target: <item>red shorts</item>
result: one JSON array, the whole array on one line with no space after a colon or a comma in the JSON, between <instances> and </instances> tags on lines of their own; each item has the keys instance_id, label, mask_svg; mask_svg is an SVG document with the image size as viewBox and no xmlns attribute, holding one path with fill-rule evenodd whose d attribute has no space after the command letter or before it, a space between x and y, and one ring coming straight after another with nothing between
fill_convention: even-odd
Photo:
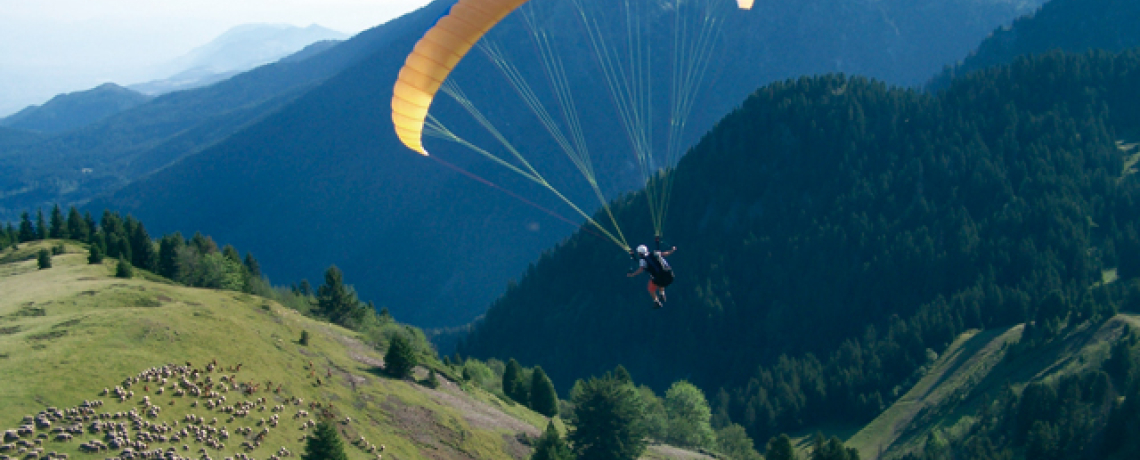
<instances>
[{"instance_id":1,"label":"red shorts","mask_svg":"<svg viewBox=\"0 0 1140 460\"><path fill-rule=\"evenodd\" d=\"M653 279L651 278L648 283L647 289L650 294L654 294L655 295L658 290L664 288L654 283Z\"/></svg>"}]
</instances>

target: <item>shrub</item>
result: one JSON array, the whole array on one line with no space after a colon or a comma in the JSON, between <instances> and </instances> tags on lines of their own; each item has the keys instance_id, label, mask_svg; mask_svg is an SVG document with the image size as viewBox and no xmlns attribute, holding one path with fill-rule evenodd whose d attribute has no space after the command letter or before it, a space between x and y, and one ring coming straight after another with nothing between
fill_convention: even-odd
<instances>
[{"instance_id":1,"label":"shrub","mask_svg":"<svg viewBox=\"0 0 1140 460\"><path fill-rule=\"evenodd\" d=\"M116 271L115 276L119 278L133 278L133 266L128 262L124 256L120 256L116 267Z\"/></svg>"},{"instance_id":2,"label":"shrub","mask_svg":"<svg viewBox=\"0 0 1140 460\"><path fill-rule=\"evenodd\" d=\"M403 334L395 334L391 339L388 350L385 356L385 369L391 376L402 379L410 377L414 368L418 364L415 352L411 344Z\"/></svg>"},{"instance_id":3,"label":"shrub","mask_svg":"<svg viewBox=\"0 0 1140 460\"><path fill-rule=\"evenodd\" d=\"M104 255L102 251L98 245L92 244L89 250L89 254L88 259L89 264L101 264L103 261Z\"/></svg>"},{"instance_id":4,"label":"shrub","mask_svg":"<svg viewBox=\"0 0 1140 460\"><path fill-rule=\"evenodd\" d=\"M51 253L46 249L41 249L38 254L38 267L40 270L47 269L52 267L51 258Z\"/></svg>"},{"instance_id":5,"label":"shrub","mask_svg":"<svg viewBox=\"0 0 1140 460\"><path fill-rule=\"evenodd\" d=\"M307 330L303 330L302 332L298 343L303 346L308 346L309 343L310 335Z\"/></svg>"}]
</instances>

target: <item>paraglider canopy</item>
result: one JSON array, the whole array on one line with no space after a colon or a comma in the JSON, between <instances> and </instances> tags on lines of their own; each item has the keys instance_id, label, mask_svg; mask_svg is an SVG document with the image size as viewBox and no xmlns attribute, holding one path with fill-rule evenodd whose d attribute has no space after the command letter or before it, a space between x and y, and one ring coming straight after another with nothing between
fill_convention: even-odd
<instances>
[{"instance_id":1,"label":"paraglider canopy","mask_svg":"<svg viewBox=\"0 0 1140 460\"><path fill-rule=\"evenodd\" d=\"M509 14L529 0L458 0L444 16L421 38L407 58L395 84L392 105L392 116L398 137L407 147L423 155L427 155L421 139L426 117L433 98L452 70L482 36ZM740 9L750 9L754 0L736 0Z\"/></svg>"}]
</instances>

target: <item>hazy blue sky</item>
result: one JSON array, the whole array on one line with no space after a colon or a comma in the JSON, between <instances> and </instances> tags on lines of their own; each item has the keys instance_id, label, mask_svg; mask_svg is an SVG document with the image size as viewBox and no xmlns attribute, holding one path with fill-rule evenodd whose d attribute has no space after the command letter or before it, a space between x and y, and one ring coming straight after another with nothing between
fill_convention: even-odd
<instances>
[{"instance_id":1,"label":"hazy blue sky","mask_svg":"<svg viewBox=\"0 0 1140 460\"><path fill-rule=\"evenodd\" d=\"M431 0L0 0L0 118L31 104L40 104L59 93L89 89L107 81L124 85L138 83L147 76L147 68L176 58L208 42L234 26L252 23L282 23L304 26L315 24L353 35L427 4Z\"/></svg>"}]
</instances>

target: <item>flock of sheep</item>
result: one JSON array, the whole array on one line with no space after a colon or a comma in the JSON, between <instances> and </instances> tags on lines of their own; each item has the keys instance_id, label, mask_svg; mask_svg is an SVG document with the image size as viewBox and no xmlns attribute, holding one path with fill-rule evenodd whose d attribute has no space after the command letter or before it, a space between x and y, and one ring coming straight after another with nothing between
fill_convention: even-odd
<instances>
[{"instance_id":1,"label":"flock of sheep","mask_svg":"<svg viewBox=\"0 0 1140 460\"><path fill-rule=\"evenodd\" d=\"M261 447L273 429L278 428L283 413L292 412L291 420L300 422L299 431L307 431L316 425L300 398L283 396L283 385L270 382L240 381L237 376L242 364L221 369L214 359L202 369L196 369L188 362L182 366L170 364L145 370L111 388L104 388L100 395L124 404L135 402L135 389L147 394L126 411L103 411L104 400L85 401L74 407L63 409L49 407L35 415L26 415L20 428L3 431L0 447L0 460L68 460L68 454L45 450L50 443L68 443L87 434L91 438L78 445L80 453L116 453L109 460L212 460L209 451L222 452L233 438L244 438L239 445L242 451L224 460L257 460L248 455ZM163 410L156 398L168 392L174 397L166 405L175 406L181 397L189 408L215 412L210 417L191 413L172 421L156 421ZM377 446L360 437L352 444L382 460L383 445ZM265 460L282 460L295 454L283 446ZM333 407L310 402L307 408L331 417ZM257 392L272 392L271 397L255 397ZM338 421L346 425L352 422L348 416ZM305 441L306 432L297 441Z\"/></svg>"}]
</instances>

